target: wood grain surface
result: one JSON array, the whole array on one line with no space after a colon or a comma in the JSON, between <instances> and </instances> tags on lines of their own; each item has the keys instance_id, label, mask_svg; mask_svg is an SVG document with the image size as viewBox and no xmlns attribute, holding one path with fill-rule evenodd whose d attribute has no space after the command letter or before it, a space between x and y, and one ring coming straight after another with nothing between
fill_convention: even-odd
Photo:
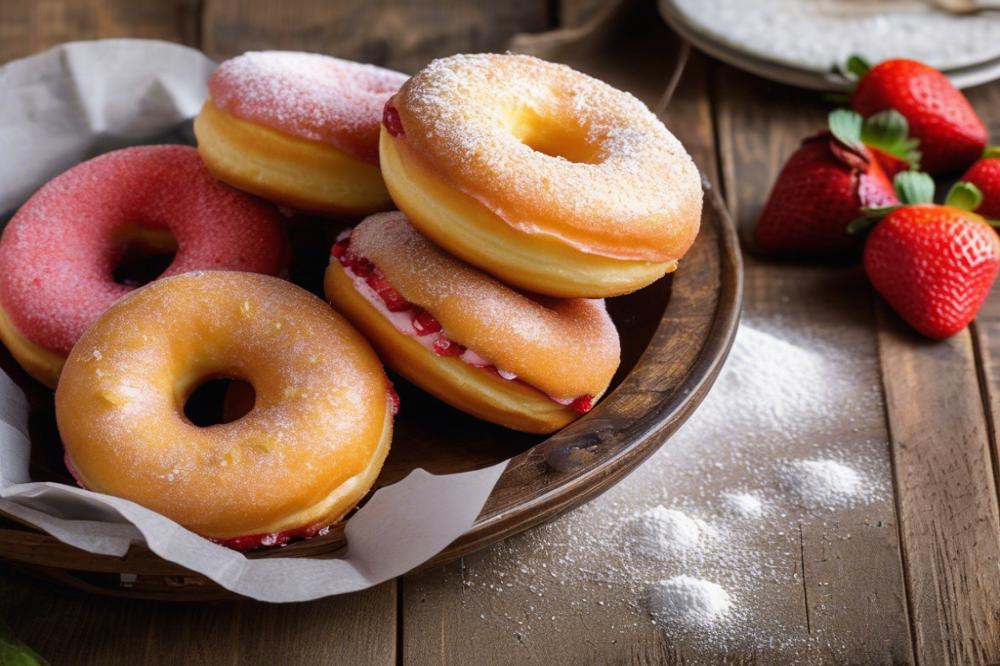
<instances>
[{"instance_id":1,"label":"wood grain surface","mask_svg":"<svg viewBox=\"0 0 1000 666\"><path fill-rule=\"evenodd\" d=\"M763 533L755 546L781 564L767 599L769 609L796 637L812 637L806 651L730 650L704 658L649 623L643 611L612 601L624 593L587 571L577 520L589 520L603 499L536 530L479 553L358 595L297 606L270 607L254 604L156 605L98 598L27 578L7 566L0 567L0 614L26 642L55 663L397 663L416 664L471 663L497 664L684 663L700 657L709 663L801 663L1000 664L1000 536L997 423L1000 416L1000 294L995 290L972 328L939 345L917 339L877 300L857 267L778 264L746 256L746 315L770 318L855 349L858 386L866 389L863 416L825 435L844 449L875 460L874 481L882 500L835 523L792 524L783 536ZM251 48L308 48L411 69L432 56L474 48L502 48L510 33L551 28L559 17L577 25L593 12L593 3L462 3L449 14L422 2L402 11L385 3L79 2L4 0L0 4L0 61L27 54L62 40L116 35L155 36L204 47L216 56ZM665 116L745 227L752 224L780 166L802 137L819 128L827 104L817 96L766 82L694 55ZM668 84L636 47L590 60L589 66L615 72L617 58L633 58L615 83L635 90L651 107ZM969 91L996 141L1000 135L1000 82ZM566 586L548 575L549 566L582 571ZM376 26L349 31L357 16Z\"/></svg>"}]
</instances>

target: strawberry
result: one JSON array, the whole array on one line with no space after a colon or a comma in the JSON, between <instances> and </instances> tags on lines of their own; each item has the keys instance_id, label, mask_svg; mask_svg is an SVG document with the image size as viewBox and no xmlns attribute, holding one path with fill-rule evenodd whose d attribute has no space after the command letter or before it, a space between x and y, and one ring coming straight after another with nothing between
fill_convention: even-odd
<instances>
[{"instance_id":1,"label":"strawberry","mask_svg":"<svg viewBox=\"0 0 1000 666\"><path fill-rule=\"evenodd\" d=\"M758 248L766 252L790 255L828 255L842 253L855 247L858 241L846 233L847 226L864 207L877 207L898 203L891 184L866 143L909 163L915 163L918 158L913 141L907 138L905 119L891 111L863 123L859 115L848 110L836 110L829 115L829 130L806 139L783 167L754 229L754 240Z\"/></svg>"},{"instance_id":2,"label":"strawberry","mask_svg":"<svg viewBox=\"0 0 1000 666\"><path fill-rule=\"evenodd\" d=\"M983 196L983 201L975 211L986 218L1000 219L1000 147L992 147L987 149L982 158L975 162L962 177L961 181L973 184L980 190Z\"/></svg>"},{"instance_id":3,"label":"strawberry","mask_svg":"<svg viewBox=\"0 0 1000 666\"><path fill-rule=\"evenodd\" d=\"M904 115L909 124L911 135L920 141L923 169L932 174L953 172L969 166L982 154L988 140L986 127L967 99L940 71L917 61L902 59L887 60L873 67L858 56L851 56L846 67L848 73L858 79L851 96L850 106L865 118L891 108Z\"/></svg>"},{"instance_id":4,"label":"strawberry","mask_svg":"<svg viewBox=\"0 0 1000 666\"><path fill-rule=\"evenodd\" d=\"M932 339L943 339L961 330L974 318L1000 271L1000 239L983 217L970 211L981 202L981 193L972 184L960 183L950 192L944 205L933 205L933 182L927 174L903 173L896 180L899 198L907 204L872 213L886 213L867 238L864 249L864 268L873 286L897 313L920 333Z\"/></svg>"}]
</instances>

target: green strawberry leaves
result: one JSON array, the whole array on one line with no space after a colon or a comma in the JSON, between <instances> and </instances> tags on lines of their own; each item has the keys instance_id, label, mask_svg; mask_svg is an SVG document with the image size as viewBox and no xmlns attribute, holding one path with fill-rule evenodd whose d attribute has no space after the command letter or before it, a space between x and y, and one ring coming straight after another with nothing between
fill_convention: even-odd
<instances>
[{"instance_id":1,"label":"green strawberry leaves","mask_svg":"<svg viewBox=\"0 0 1000 666\"><path fill-rule=\"evenodd\" d=\"M899 112L890 109L873 115L867 119L863 119L858 113L848 109L836 109L828 115L828 126L832 135L845 146L862 153L868 148L873 148L898 158L908 163L911 169L918 168L920 157L919 140L909 136L909 124Z\"/></svg>"},{"instance_id":2,"label":"green strawberry leaves","mask_svg":"<svg viewBox=\"0 0 1000 666\"><path fill-rule=\"evenodd\" d=\"M902 204L907 205L926 203L933 203L935 184L933 180L927 173L913 171L898 173L893 182L894 188L898 197Z\"/></svg>"},{"instance_id":3,"label":"green strawberry leaves","mask_svg":"<svg viewBox=\"0 0 1000 666\"><path fill-rule=\"evenodd\" d=\"M896 194L901 203L898 205L873 208L863 208L859 217L849 223L846 231L850 234L856 234L867 230L884 217L893 211L908 205L933 203L935 184L932 178L928 174L915 171L904 171L895 176L893 183Z\"/></svg>"},{"instance_id":4,"label":"green strawberry leaves","mask_svg":"<svg viewBox=\"0 0 1000 666\"><path fill-rule=\"evenodd\" d=\"M863 120L860 115L853 111L846 109L834 109L828 116L828 126L831 133L838 141L851 148L864 151L864 145L862 141L862 130Z\"/></svg>"},{"instance_id":5,"label":"green strawberry leaves","mask_svg":"<svg viewBox=\"0 0 1000 666\"><path fill-rule=\"evenodd\" d=\"M920 139L909 137L909 125L905 117L894 109L888 109L872 115L863 122L861 128L861 141L866 145L877 149L906 161L912 170L918 168L921 155L918 149Z\"/></svg>"},{"instance_id":6,"label":"green strawberry leaves","mask_svg":"<svg viewBox=\"0 0 1000 666\"><path fill-rule=\"evenodd\" d=\"M981 204L983 200L983 194L977 186L968 182L958 181L951 189L948 193L945 200L945 205L960 209L966 211L975 211Z\"/></svg>"},{"instance_id":7,"label":"green strawberry leaves","mask_svg":"<svg viewBox=\"0 0 1000 666\"><path fill-rule=\"evenodd\" d=\"M862 78L871 70L872 66L870 62L862 56L855 54L851 54L840 69L842 74L849 79L858 80Z\"/></svg>"},{"instance_id":8,"label":"green strawberry leaves","mask_svg":"<svg viewBox=\"0 0 1000 666\"><path fill-rule=\"evenodd\" d=\"M7 666L45 666L47 662L16 638L5 624L0 623L0 665Z\"/></svg>"},{"instance_id":9,"label":"green strawberry leaves","mask_svg":"<svg viewBox=\"0 0 1000 666\"><path fill-rule=\"evenodd\" d=\"M893 182L896 193L902 205L862 209L861 216L850 222L846 230L850 234L858 234L868 229L881 219L895 210L908 205L933 203L935 183L929 175L921 172L910 171L898 173ZM959 181L948 192L943 205L972 213L982 204L983 194L977 186L969 182ZM1000 227L1000 220L986 220L992 227Z\"/></svg>"},{"instance_id":10,"label":"green strawberry leaves","mask_svg":"<svg viewBox=\"0 0 1000 666\"><path fill-rule=\"evenodd\" d=\"M982 157L985 159L991 159L1000 158L1000 146L987 146L983 153Z\"/></svg>"}]
</instances>

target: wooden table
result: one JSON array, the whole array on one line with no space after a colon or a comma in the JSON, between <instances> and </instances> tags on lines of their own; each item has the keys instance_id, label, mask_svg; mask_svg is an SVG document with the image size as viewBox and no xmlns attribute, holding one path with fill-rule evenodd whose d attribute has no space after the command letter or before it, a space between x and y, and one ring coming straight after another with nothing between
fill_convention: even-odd
<instances>
[{"instance_id":1,"label":"wooden table","mask_svg":"<svg viewBox=\"0 0 1000 666\"><path fill-rule=\"evenodd\" d=\"M878 386L858 417L833 434L844 452L867 450L890 461L881 499L868 510L864 523L837 522L800 528L795 556L774 584L783 592L773 612L796 631L839 637L789 653L740 649L714 655L712 662L1000 664L1000 524L996 422L1000 412L1000 291L993 294L973 326L945 342L931 343L914 336L871 291L857 266L813 266L767 263L747 255L745 314L800 327L855 349L859 385ZM559 569L574 565L574 542L586 517L610 500L606 497L545 527L454 563L344 597L279 608L249 602L212 605L148 604L94 597L36 581L0 566L0 616L28 643L55 664L258 663L434 664L681 663L693 654L655 626L638 606L597 602L620 593L604 581L576 576L573 585L559 585ZM436 54L500 48L512 32L545 30L586 11L580 3L409 3L404 10L385 2L271 3L262 1L80 2L5 0L0 5L0 62L73 38L119 35L158 37L200 46L215 57L264 46L324 51L412 70ZM819 96L772 84L694 54L668 108L666 119L725 197L741 227L751 225L782 162L802 138L822 124L827 107ZM969 91L997 140L1000 135L1000 82ZM761 547L778 555L789 547L787 537L763 535ZM543 595L523 575L551 576Z\"/></svg>"}]
</instances>

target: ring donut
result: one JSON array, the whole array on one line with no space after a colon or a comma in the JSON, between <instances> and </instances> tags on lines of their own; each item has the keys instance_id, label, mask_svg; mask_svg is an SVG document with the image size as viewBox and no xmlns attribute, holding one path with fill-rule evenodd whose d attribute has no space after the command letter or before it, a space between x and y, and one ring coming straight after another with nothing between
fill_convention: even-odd
<instances>
[{"instance_id":1,"label":"ring donut","mask_svg":"<svg viewBox=\"0 0 1000 666\"><path fill-rule=\"evenodd\" d=\"M569 68L527 55L457 55L435 61L404 84L384 109L380 148L382 173L394 201L422 233L457 256L515 286L538 293L563 297L604 297L635 291L670 272L694 241L700 222L702 195L699 172L681 144L645 106L634 97Z\"/></svg>"},{"instance_id":2,"label":"ring donut","mask_svg":"<svg viewBox=\"0 0 1000 666\"><path fill-rule=\"evenodd\" d=\"M190 273L152 283L116 303L85 333L67 360L55 396L57 425L66 450L67 465L83 487L134 501L172 519L196 533L240 549L279 544L291 538L310 535L341 519L371 488L388 452L392 432L393 402L381 364L366 341L322 300L282 279L257 274L211 271ZM236 421L201 428L188 421L183 410L187 397L203 381L217 376L247 380L256 393L252 410Z\"/></svg>"},{"instance_id":3,"label":"ring donut","mask_svg":"<svg viewBox=\"0 0 1000 666\"><path fill-rule=\"evenodd\" d=\"M209 97L193 126L203 160L218 178L234 186L292 208L340 216L359 216L393 208L378 168L379 121L385 101L407 79L405 75L393 71L317 54L272 51L247 53L222 63L208 80Z\"/></svg>"},{"instance_id":4,"label":"ring donut","mask_svg":"<svg viewBox=\"0 0 1000 666\"><path fill-rule=\"evenodd\" d=\"M86 328L115 301L137 285L115 282L114 270L129 249L139 245L177 254L162 275L168 276L199 269L224 269L276 274L287 264L287 245L278 212L268 204L217 182L206 169L194 148L182 146L140 146L112 152L82 163L49 182L25 203L6 226L0 245L0 338L28 374L54 388L66 355Z\"/></svg>"},{"instance_id":5,"label":"ring donut","mask_svg":"<svg viewBox=\"0 0 1000 666\"><path fill-rule=\"evenodd\" d=\"M602 300L568 299L529 296L510 288L439 249L416 231L401 212L372 215L338 240L325 279L325 291L330 302L364 332L388 365L414 383L448 403L478 417L518 430L540 433L553 432L587 411L606 389L619 363L619 338Z\"/></svg>"}]
</instances>

